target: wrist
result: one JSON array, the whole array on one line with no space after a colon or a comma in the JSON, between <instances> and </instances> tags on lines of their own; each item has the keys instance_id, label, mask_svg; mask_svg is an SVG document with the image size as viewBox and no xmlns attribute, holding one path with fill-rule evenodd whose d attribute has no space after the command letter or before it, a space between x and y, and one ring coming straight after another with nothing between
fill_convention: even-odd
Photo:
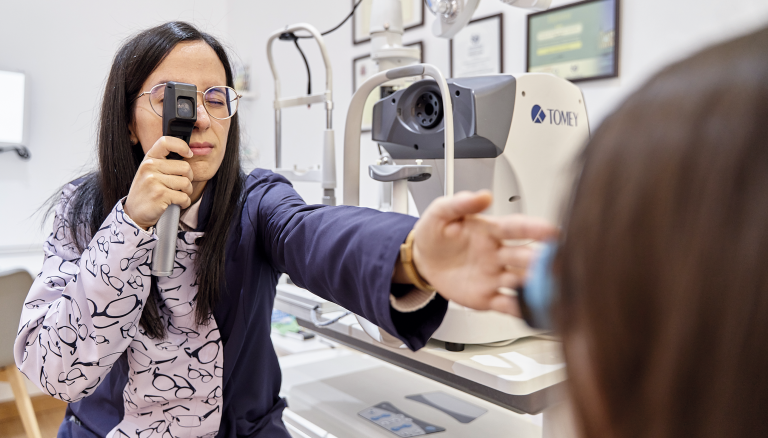
<instances>
[{"instance_id":1,"label":"wrist","mask_svg":"<svg viewBox=\"0 0 768 438\"><path fill-rule=\"evenodd\" d=\"M128 218L132 223L139 227L144 231L147 231L154 225L150 224L145 224L138 221L131 215L128 201L127 196L123 201L123 212Z\"/></svg>"},{"instance_id":2,"label":"wrist","mask_svg":"<svg viewBox=\"0 0 768 438\"><path fill-rule=\"evenodd\" d=\"M411 283L419 289L426 292L434 292L435 289L422 274L423 271L419 271L416 262L420 257L418 249L415 245L415 234L413 229L406 238L406 242L401 245L400 260L403 270L409 281Z\"/></svg>"}]
</instances>

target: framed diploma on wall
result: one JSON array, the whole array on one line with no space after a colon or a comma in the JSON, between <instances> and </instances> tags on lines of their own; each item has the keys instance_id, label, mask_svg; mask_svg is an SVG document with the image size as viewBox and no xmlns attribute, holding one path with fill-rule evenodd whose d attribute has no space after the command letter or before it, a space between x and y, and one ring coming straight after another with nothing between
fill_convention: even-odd
<instances>
[{"instance_id":1,"label":"framed diploma on wall","mask_svg":"<svg viewBox=\"0 0 768 438\"><path fill-rule=\"evenodd\" d=\"M473 20L450 40L450 74L452 78L503 73L503 13Z\"/></svg>"},{"instance_id":2,"label":"framed diploma on wall","mask_svg":"<svg viewBox=\"0 0 768 438\"><path fill-rule=\"evenodd\" d=\"M377 67L375 62L371 58L369 54L353 59L353 74L352 79L353 93L357 91L358 87L374 74L377 73ZM374 104L381 99L378 88L369 95L364 107L363 113L362 132L370 131L372 127L372 112ZM424 53L423 42L420 41L404 45L407 47L418 47L420 55L420 62L424 63Z\"/></svg>"},{"instance_id":3,"label":"framed diploma on wall","mask_svg":"<svg viewBox=\"0 0 768 438\"><path fill-rule=\"evenodd\" d=\"M352 27L353 45L361 44L370 41L370 24L372 0L362 0L362 2L355 11L352 22ZM403 26L405 31L424 25L424 0L401 0L402 4L403 20ZM357 0L352 0L353 7Z\"/></svg>"}]
</instances>

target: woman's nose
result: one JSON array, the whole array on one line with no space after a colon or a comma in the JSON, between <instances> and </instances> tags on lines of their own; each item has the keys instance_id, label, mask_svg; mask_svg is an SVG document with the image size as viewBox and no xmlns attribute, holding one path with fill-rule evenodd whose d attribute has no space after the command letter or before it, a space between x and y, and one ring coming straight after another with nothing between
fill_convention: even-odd
<instances>
[{"instance_id":1,"label":"woman's nose","mask_svg":"<svg viewBox=\"0 0 768 438\"><path fill-rule=\"evenodd\" d=\"M211 122L210 117L203 103L199 103L197 109L197 118L196 122L194 126L200 130L205 130L209 128Z\"/></svg>"}]
</instances>

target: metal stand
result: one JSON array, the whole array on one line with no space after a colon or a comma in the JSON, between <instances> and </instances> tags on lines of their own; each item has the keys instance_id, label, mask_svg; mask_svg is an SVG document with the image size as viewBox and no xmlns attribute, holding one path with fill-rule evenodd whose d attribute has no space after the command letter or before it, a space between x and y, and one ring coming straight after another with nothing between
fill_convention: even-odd
<instances>
[{"instance_id":1,"label":"metal stand","mask_svg":"<svg viewBox=\"0 0 768 438\"><path fill-rule=\"evenodd\" d=\"M320 182L323 190L322 201L324 205L336 205L335 190L336 186L335 147L334 132L332 126L332 112L333 108L332 93L332 73L330 61L323 38L314 26L305 23L301 23L288 26L273 33L267 41L267 55L275 84L274 110L275 114L275 172L280 174L292 181ZM279 76L273 59L272 50L273 42L286 34L291 34L298 31L307 31L317 43L321 53L325 67L326 75L326 89L323 93L296 97L281 97L281 89ZM283 168L281 145L282 141L282 109L285 108L316 104L324 102L326 111L326 128L323 135L323 161L322 166L312 166L306 169L301 169L295 166L291 168Z\"/></svg>"}]
</instances>

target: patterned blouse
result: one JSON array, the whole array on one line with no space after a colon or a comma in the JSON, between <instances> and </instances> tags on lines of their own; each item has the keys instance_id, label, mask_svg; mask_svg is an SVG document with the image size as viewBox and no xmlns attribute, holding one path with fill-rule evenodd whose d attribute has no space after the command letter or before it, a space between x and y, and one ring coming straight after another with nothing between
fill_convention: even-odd
<instances>
[{"instance_id":1,"label":"patterned blouse","mask_svg":"<svg viewBox=\"0 0 768 438\"><path fill-rule=\"evenodd\" d=\"M158 278L159 306L163 324L167 327L167 337L161 340L148 338L138 324L151 284L151 255L157 236L140 228L124 213L121 201L115 206L82 256L68 238L71 224L67 222L65 209L75 187L71 185L65 189L55 215L53 233L46 239L44 265L29 294L22 315L16 350L22 372L49 394L70 403L88 396L99 384L112 365L125 351L130 365L128 383L123 392L126 415L107 437L149 437L155 434L176 437L213 437L218 432L221 410L223 358L219 330L212 316L204 326L195 324L195 297L197 292L194 263L197 247L194 241L204 233L191 231L179 232L174 270L171 276Z\"/></svg>"}]
</instances>

